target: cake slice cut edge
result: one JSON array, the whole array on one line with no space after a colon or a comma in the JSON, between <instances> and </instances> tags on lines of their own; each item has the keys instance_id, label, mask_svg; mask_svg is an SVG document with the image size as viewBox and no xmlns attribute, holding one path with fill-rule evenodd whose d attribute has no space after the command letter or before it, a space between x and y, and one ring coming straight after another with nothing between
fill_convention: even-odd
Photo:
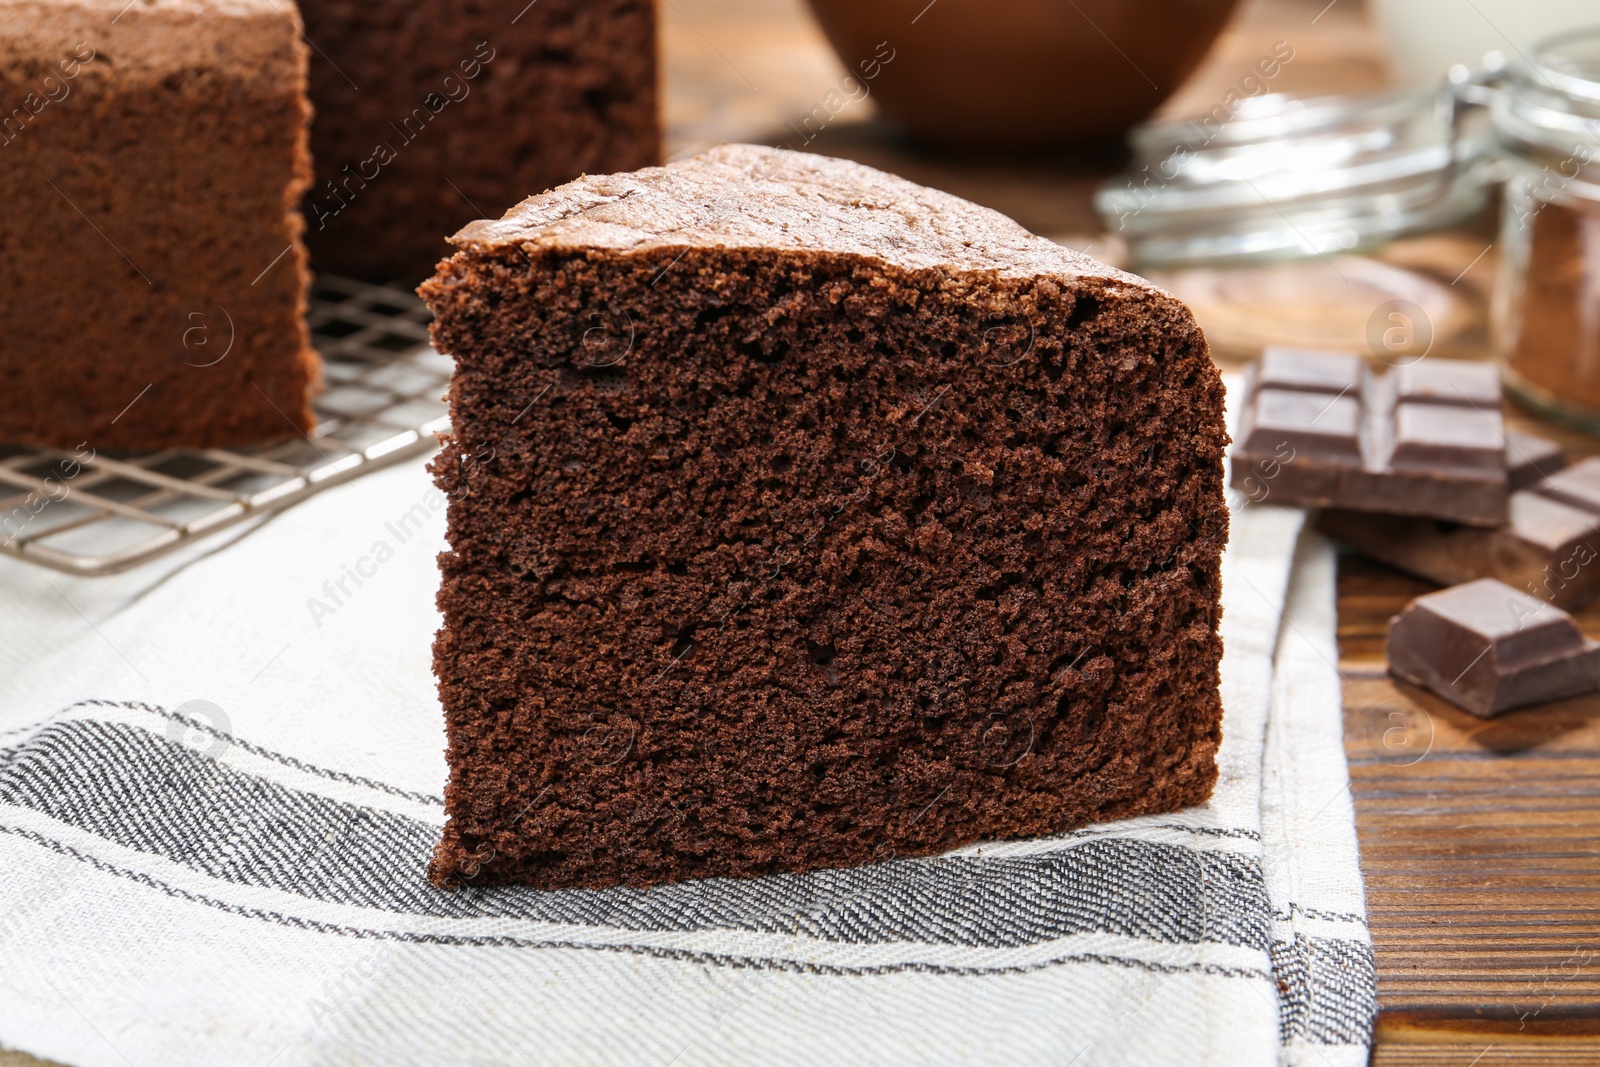
<instances>
[{"instance_id":1,"label":"cake slice cut edge","mask_svg":"<svg viewBox=\"0 0 1600 1067\"><path fill-rule=\"evenodd\" d=\"M1200 330L1184 305L1151 284L1032 235L997 213L849 161L733 144L663 168L582 178L457 233L457 252L421 290L435 313L435 346L455 357L451 436L431 467L450 504L435 662L448 733L447 824L429 874L440 885L610 886L852 865L1194 805L1210 795L1220 734L1220 559L1228 524L1222 489L1223 389Z\"/></svg>"},{"instance_id":2,"label":"cake slice cut edge","mask_svg":"<svg viewBox=\"0 0 1600 1067\"><path fill-rule=\"evenodd\" d=\"M104 451L245 446L303 435L317 424L312 402L322 371L306 322L309 275L298 203L311 178L307 47L293 0L158 0L137 4L105 0L0 0L0 93L29 103L0 134L0 176L13 208L0 223L1 330L9 340L0 354L0 443Z\"/></svg>"}]
</instances>

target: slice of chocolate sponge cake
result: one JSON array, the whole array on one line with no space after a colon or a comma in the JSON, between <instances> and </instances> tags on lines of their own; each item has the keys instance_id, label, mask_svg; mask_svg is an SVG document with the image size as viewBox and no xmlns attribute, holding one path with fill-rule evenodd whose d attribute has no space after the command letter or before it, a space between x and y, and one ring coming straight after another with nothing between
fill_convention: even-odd
<instances>
[{"instance_id":1,"label":"slice of chocolate sponge cake","mask_svg":"<svg viewBox=\"0 0 1600 1067\"><path fill-rule=\"evenodd\" d=\"M532 190L545 189L588 172L631 169L660 162L656 45L656 2L649 0L299 0L309 40L316 44L310 68L312 97L318 114L312 132L317 181L306 199L308 238L317 269L380 281L425 279L448 250L447 235L482 212L501 212Z\"/></svg>"},{"instance_id":2,"label":"slice of chocolate sponge cake","mask_svg":"<svg viewBox=\"0 0 1600 1067\"><path fill-rule=\"evenodd\" d=\"M435 663L449 736L448 822L430 873L437 883L592 887L849 865L1192 805L1210 795L1219 740L1219 560L1225 540L1223 389L1200 330L1183 304L1149 284L1030 234L997 213L849 162L749 146L727 146L663 168L579 179L460 232L457 252L421 290L436 314L435 344L458 360L450 395L454 432L432 468L450 503Z\"/></svg>"},{"instance_id":3,"label":"slice of chocolate sponge cake","mask_svg":"<svg viewBox=\"0 0 1600 1067\"><path fill-rule=\"evenodd\" d=\"M16 107L0 117L0 184L7 208L0 216L0 443L107 450L241 445L298 435L316 425L311 400L320 369L304 320L308 277L298 204L310 180L306 49L292 0L0 0L0 107Z\"/></svg>"}]
</instances>

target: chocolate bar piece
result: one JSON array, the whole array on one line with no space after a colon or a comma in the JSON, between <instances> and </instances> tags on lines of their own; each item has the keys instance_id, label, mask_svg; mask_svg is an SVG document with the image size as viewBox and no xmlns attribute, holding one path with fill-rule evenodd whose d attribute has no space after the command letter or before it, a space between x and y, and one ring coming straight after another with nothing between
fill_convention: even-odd
<instances>
[{"instance_id":1,"label":"chocolate bar piece","mask_svg":"<svg viewBox=\"0 0 1600 1067\"><path fill-rule=\"evenodd\" d=\"M1390 622L1387 650L1392 674L1423 687L1470 713L1487 718L1510 709L1571 697L1600 689L1600 643L1586 637L1568 613L1493 579L1482 579L1416 598Z\"/></svg>"},{"instance_id":2,"label":"chocolate bar piece","mask_svg":"<svg viewBox=\"0 0 1600 1067\"><path fill-rule=\"evenodd\" d=\"M1492 527L1506 522L1508 477L1498 369L1489 364L1431 358L1380 376L1372 373L1356 355L1274 347L1246 370L1245 398L1233 460L1231 485L1252 500L1306 506L1342 507L1377 513L1422 516Z\"/></svg>"},{"instance_id":3,"label":"chocolate bar piece","mask_svg":"<svg viewBox=\"0 0 1600 1067\"><path fill-rule=\"evenodd\" d=\"M1513 492L1530 487L1539 481L1567 467L1569 459L1558 442L1520 431L1508 430L1506 452L1508 489Z\"/></svg>"},{"instance_id":4,"label":"chocolate bar piece","mask_svg":"<svg viewBox=\"0 0 1600 1067\"><path fill-rule=\"evenodd\" d=\"M1508 445L1508 463L1519 448L1524 461L1536 461L1545 476L1510 495L1508 525L1492 530L1430 520L1332 510L1323 511L1317 524L1324 533L1379 561L1447 586L1489 576L1562 608L1579 609L1600 597L1600 458L1586 460L1564 470L1565 458L1558 446L1538 438L1512 433Z\"/></svg>"}]
</instances>

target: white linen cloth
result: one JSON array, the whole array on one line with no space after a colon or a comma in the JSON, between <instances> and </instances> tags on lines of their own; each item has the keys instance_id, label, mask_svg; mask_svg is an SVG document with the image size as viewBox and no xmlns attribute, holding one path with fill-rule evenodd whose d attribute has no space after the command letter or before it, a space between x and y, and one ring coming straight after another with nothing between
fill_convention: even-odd
<instances>
[{"instance_id":1,"label":"white linen cloth","mask_svg":"<svg viewBox=\"0 0 1600 1067\"><path fill-rule=\"evenodd\" d=\"M1200 808L860 869L614 891L433 890L423 868L442 818L443 735L429 659L444 502L415 461L328 491L274 518L118 577L82 581L0 558L0 1045L83 1067L292 1067L309 1064L1002 1064L1364 1065L1376 997L1338 713L1331 548L1302 531L1301 512L1252 504L1237 508L1224 569L1224 738L1216 796Z\"/></svg>"}]
</instances>

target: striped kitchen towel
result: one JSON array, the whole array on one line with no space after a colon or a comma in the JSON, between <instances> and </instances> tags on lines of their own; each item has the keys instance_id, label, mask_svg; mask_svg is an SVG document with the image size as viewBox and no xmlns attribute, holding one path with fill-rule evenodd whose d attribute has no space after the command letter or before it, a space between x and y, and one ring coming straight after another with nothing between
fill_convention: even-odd
<instances>
[{"instance_id":1,"label":"striped kitchen towel","mask_svg":"<svg viewBox=\"0 0 1600 1067\"><path fill-rule=\"evenodd\" d=\"M1364 1065L1374 1009L1374 978L1339 723L1331 549L1302 531L1302 513L1254 504L1237 508L1224 571L1224 739L1217 795L1201 808L862 868L632 890L433 889L423 870L442 821L443 741L428 657L441 514L420 464L408 463L316 498L257 528L127 576L83 582L0 560L6 599L0 657L0 1045L68 1064L257 1067L314 1064L1069 1064Z\"/></svg>"}]
</instances>

